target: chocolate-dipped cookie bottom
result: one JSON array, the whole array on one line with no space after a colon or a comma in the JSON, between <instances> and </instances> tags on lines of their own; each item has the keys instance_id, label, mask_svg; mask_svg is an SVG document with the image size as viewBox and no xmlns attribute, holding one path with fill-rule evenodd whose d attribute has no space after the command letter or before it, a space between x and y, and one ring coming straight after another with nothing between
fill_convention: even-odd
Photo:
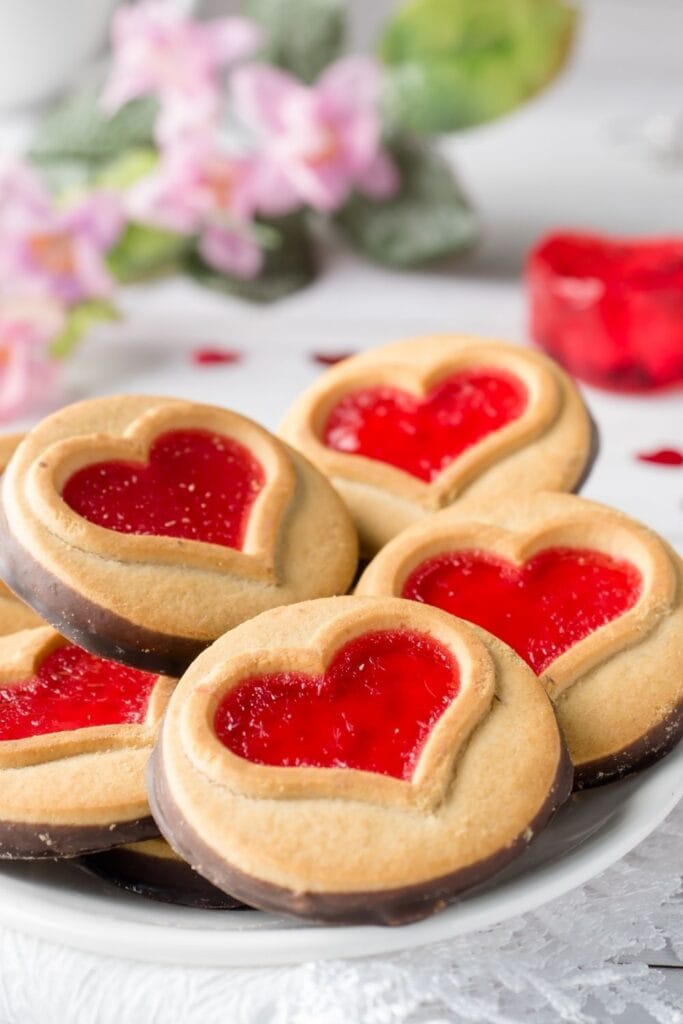
<instances>
[{"instance_id":1,"label":"chocolate-dipped cookie bottom","mask_svg":"<svg viewBox=\"0 0 683 1024\"><path fill-rule=\"evenodd\" d=\"M601 450L601 438L598 426L590 410L586 407L591 433L589 449L585 463L579 478L570 492L579 495L592 472Z\"/></svg>"},{"instance_id":2,"label":"chocolate-dipped cookie bottom","mask_svg":"<svg viewBox=\"0 0 683 1024\"><path fill-rule=\"evenodd\" d=\"M546 800L529 826L508 845L494 854L453 873L415 885L386 890L350 893L294 892L245 874L220 857L187 822L175 803L166 783L163 765L163 745L160 741L153 753L148 766L148 795L153 814L162 834L213 885L255 908L331 924L370 924L392 926L412 923L430 916L447 906L461 893L486 881L520 855L568 798L572 791L573 771L570 759L563 745L554 782Z\"/></svg>"},{"instance_id":3,"label":"chocolate-dipped cookie bottom","mask_svg":"<svg viewBox=\"0 0 683 1024\"><path fill-rule=\"evenodd\" d=\"M152 817L147 816L126 822L113 823L109 825L77 825L0 821L0 860L66 859L103 851L122 844L152 838L158 836L158 828Z\"/></svg>"},{"instance_id":4,"label":"chocolate-dipped cookie bottom","mask_svg":"<svg viewBox=\"0 0 683 1024\"><path fill-rule=\"evenodd\" d=\"M124 846L79 859L78 866L93 875L123 890L158 902L210 910L246 910L250 908L217 888L191 868L189 864L176 857L162 857L147 853L136 847Z\"/></svg>"},{"instance_id":5,"label":"chocolate-dipped cookie bottom","mask_svg":"<svg viewBox=\"0 0 683 1024\"><path fill-rule=\"evenodd\" d=\"M683 701L671 713L649 732L618 752L603 758L574 766L574 790L582 790L617 781L633 772L643 770L669 754L683 738Z\"/></svg>"},{"instance_id":6,"label":"chocolate-dipped cookie bottom","mask_svg":"<svg viewBox=\"0 0 683 1024\"><path fill-rule=\"evenodd\" d=\"M38 562L14 537L10 531L5 514L0 510L0 575L13 592L62 634L84 649L96 655L146 671L178 677L211 641L163 634L137 625L78 594ZM49 594L49 601L42 597Z\"/></svg>"}]
</instances>

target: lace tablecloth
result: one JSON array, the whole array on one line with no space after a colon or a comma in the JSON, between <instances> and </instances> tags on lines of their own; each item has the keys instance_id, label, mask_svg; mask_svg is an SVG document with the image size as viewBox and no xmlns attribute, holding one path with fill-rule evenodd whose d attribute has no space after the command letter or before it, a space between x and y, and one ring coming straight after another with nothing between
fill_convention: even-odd
<instances>
[{"instance_id":1,"label":"lace tablecloth","mask_svg":"<svg viewBox=\"0 0 683 1024\"><path fill-rule=\"evenodd\" d=\"M683 908L681 876L683 837L683 807L681 803L662 826L629 856L585 886L529 914L508 921L486 931L388 958L310 963L288 968L234 969L183 969L95 956L5 930L0 935L2 954L0 1021L4 1024L125 1024L301 1024L475 1024L604 1024L629 1008L640 1007L658 1024L682 1024L681 1001L665 983L664 974L646 964L668 958L683 961Z\"/></svg>"}]
</instances>

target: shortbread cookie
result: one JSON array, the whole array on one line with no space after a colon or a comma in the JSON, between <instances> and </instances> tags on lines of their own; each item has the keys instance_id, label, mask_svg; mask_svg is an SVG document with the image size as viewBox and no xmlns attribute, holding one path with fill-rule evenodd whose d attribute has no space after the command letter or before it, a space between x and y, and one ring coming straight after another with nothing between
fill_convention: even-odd
<instances>
[{"instance_id":1,"label":"shortbread cookie","mask_svg":"<svg viewBox=\"0 0 683 1024\"><path fill-rule=\"evenodd\" d=\"M0 637L22 630L45 625L44 621L29 607L17 598L4 583L0 580ZM0 474L3 473L12 455L24 435L20 434L0 436Z\"/></svg>"},{"instance_id":2,"label":"shortbread cookie","mask_svg":"<svg viewBox=\"0 0 683 1024\"><path fill-rule=\"evenodd\" d=\"M176 674L218 635L266 609L309 597L346 591L357 562L357 541L348 512L326 479L303 458L253 422L227 410L174 399L122 396L79 402L49 417L27 435L7 467L2 487L4 518L0 547L2 573L12 589L61 632L86 649L144 669Z\"/></svg>"},{"instance_id":3,"label":"shortbread cookie","mask_svg":"<svg viewBox=\"0 0 683 1024\"><path fill-rule=\"evenodd\" d=\"M48 626L13 633L0 639L0 859L70 857L158 834L147 804L144 777L146 763L174 681L99 658L68 642Z\"/></svg>"},{"instance_id":4,"label":"shortbread cookie","mask_svg":"<svg viewBox=\"0 0 683 1024\"><path fill-rule=\"evenodd\" d=\"M469 501L413 526L381 551L362 576L356 592L366 595L398 595L439 607L491 631L513 647L539 675L554 704L575 767L576 785L587 786L609 781L656 760L672 748L683 733L683 576L681 559L654 533L619 512L574 496L538 492L486 503Z\"/></svg>"},{"instance_id":5,"label":"shortbread cookie","mask_svg":"<svg viewBox=\"0 0 683 1024\"><path fill-rule=\"evenodd\" d=\"M126 891L160 902L212 910L247 909L245 905L213 886L194 870L161 837L123 845L106 851L81 858L78 864L88 872Z\"/></svg>"},{"instance_id":6,"label":"shortbread cookie","mask_svg":"<svg viewBox=\"0 0 683 1024\"><path fill-rule=\"evenodd\" d=\"M574 383L556 364L533 350L469 336L445 335L424 337L396 343L355 356L329 369L293 404L281 428L281 435L329 476L352 512L365 552L375 552L401 530L434 511L449 506L466 495L493 498L521 490L575 490L585 478L596 452L596 431Z\"/></svg>"},{"instance_id":7,"label":"shortbread cookie","mask_svg":"<svg viewBox=\"0 0 683 1024\"><path fill-rule=\"evenodd\" d=\"M317 600L268 612L221 638L189 668L169 706L148 773L150 805L164 837L214 885L253 906L308 918L338 922L401 923L427 917L464 889L483 881L520 853L571 791L571 773L552 708L538 680L517 655L498 640L435 609L396 599L361 599L353 596Z\"/></svg>"}]
</instances>

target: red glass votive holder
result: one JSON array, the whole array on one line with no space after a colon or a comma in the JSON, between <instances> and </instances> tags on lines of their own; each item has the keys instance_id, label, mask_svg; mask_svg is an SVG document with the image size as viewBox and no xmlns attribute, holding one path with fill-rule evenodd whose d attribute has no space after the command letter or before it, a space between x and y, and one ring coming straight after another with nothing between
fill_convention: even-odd
<instances>
[{"instance_id":1,"label":"red glass votive holder","mask_svg":"<svg viewBox=\"0 0 683 1024\"><path fill-rule=\"evenodd\" d=\"M534 341L575 376L596 386L619 391L647 391L683 383L683 238L630 240L567 232L545 236L531 252L527 267L531 334Z\"/></svg>"}]
</instances>

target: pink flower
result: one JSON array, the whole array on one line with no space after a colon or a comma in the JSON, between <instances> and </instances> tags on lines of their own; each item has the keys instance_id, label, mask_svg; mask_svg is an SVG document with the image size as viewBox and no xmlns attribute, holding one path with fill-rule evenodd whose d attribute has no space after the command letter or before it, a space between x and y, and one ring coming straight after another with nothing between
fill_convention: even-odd
<instances>
[{"instance_id":1,"label":"pink flower","mask_svg":"<svg viewBox=\"0 0 683 1024\"><path fill-rule=\"evenodd\" d=\"M5 159L0 162L0 232L12 231L15 227L20 229L28 214L36 218L48 214L51 204L51 199L40 178L30 165L17 159Z\"/></svg>"},{"instance_id":2,"label":"pink flower","mask_svg":"<svg viewBox=\"0 0 683 1024\"><path fill-rule=\"evenodd\" d=\"M63 329L65 323L64 310L53 299L36 297L28 298L0 298L0 422L6 422L46 402L54 395L61 371L58 362L49 356L49 344Z\"/></svg>"},{"instance_id":3,"label":"pink flower","mask_svg":"<svg viewBox=\"0 0 683 1024\"><path fill-rule=\"evenodd\" d=\"M257 275L262 265L263 255L251 221L258 206L256 159L249 156L238 156L221 151L212 141L196 139L191 145L175 146L164 151L156 171L133 186L128 194L127 211L131 218L183 234L199 234L199 250L207 262L221 271L246 279Z\"/></svg>"},{"instance_id":4,"label":"pink flower","mask_svg":"<svg viewBox=\"0 0 683 1024\"><path fill-rule=\"evenodd\" d=\"M206 262L221 272L242 279L254 279L263 267L263 252L249 224L222 225L214 224L206 227L200 236L199 251Z\"/></svg>"},{"instance_id":5,"label":"pink flower","mask_svg":"<svg viewBox=\"0 0 683 1024\"><path fill-rule=\"evenodd\" d=\"M48 194L26 168L18 164L14 170L5 172L4 179L0 175L0 273L3 285L17 294L36 291L51 295L61 302L73 304L85 299L107 297L112 293L113 283L105 263L106 253L124 226L120 200L115 194L107 192L93 192L79 202L63 209L53 206Z\"/></svg>"},{"instance_id":6,"label":"pink flower","mask_svg":"<svg viewBox=\"0 0 683 1024\"><path fill-rule=\"evenodd\" d=\"M157 127L163 139L192 123L206 123L216 116L219 100L219 68L252 53L261 42L261 31L253 21L239 17L224 17L202 22L185 17L168 0L147 0L134 6L121 6L112 20L113 64L102 98L105 111L114 113L132 99L149 94L158 95L162 102L161 120Z\"/></svg>"},{"instance_id":7,"label":"pink flower","mask_svg":"<svg viewBox=\"0 0 683 1024\"><path fill-rule=\"evenodd\" d=\"M399 185L395 165L381 147L381 126L378 109L380 74L375 62L363 57L351 57L336 62L327 69L313 87L306 87L287 73L266 65L248 65L237 70L231 78L237 113L260 137L266 156L270 162L272 186L283 196L289 191L317 209L331 211L341 207L354 187L375 198L385 198L393 194Z\"/></svg>"}]
</instances>

